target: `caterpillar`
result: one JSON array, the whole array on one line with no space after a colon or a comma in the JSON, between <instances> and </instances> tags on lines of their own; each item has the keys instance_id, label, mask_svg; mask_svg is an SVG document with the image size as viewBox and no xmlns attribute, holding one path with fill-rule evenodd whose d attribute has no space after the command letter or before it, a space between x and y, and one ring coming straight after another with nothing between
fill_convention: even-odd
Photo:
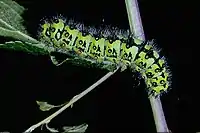
<instances>
[{"instance_id":1,"label":"caterpillar","mask_svg":"<svg viewBox=\"0 0 200 133\"><path fill-rule=\"evenodd\" d=\"M55 51L67 53L77 59L81 59L86 62L87 61L94 63L98 65L111 71L117 67L121 67L121 72L128 68L134 71L139 73L144 80L146 84L146 88L149 96L158 97L165 93L170 89L171 81L171 73L165 57L160 56L160 51L155 45L154 41L142 41L133 36L129 31L124 31L117 28L101 28L97 29L89 26L87 27L80 23L76 23L72 20L67 20L59 16L52 19L48 19L44 20L40 26L39 35L39 39L43 42L49 47L55 49ZM53 62L57 62L53 58L52 59ZM64 61L61 64L55 63L57 65L61 65Z\"/></svg>"}]
</instances>

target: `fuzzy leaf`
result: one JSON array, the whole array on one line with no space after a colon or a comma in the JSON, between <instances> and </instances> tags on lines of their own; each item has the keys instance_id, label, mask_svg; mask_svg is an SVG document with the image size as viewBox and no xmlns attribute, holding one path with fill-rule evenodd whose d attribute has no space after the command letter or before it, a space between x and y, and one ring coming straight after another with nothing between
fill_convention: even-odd
<instances>
[{"instance_id":1,"label":"fuzzy leaf","mask_svg":"<svg viewBox=\"0 0 200 133\"><path fill-rule=\"evenodd\" d=\"M10 0L0 0L0 27L6 28L12 30L17 30L22 32L26 34L27 34L27 32L24 26L23 25L23 18L21 16L22 12L23 14L24 8L14 2Z\"/></svg>"},{"instance_id":2,"label":"fuzzy leaf","mask_svg":"<svg viewBox=\"0 0 200 133\"><path fill-rule=\"evenodd\" d=\"M24 11L24 7L23 7L19 5L15 2L11 0L0 0L0 36L6 37L10 37L15 39L18 40L25 42L34 43L40 43L37 40L29 36L28 33L23 25L23 21L24 21L21 15Z\"/></svg>"},{"instance_id":3,"label":"fuzzy leaf","mask_svg":"<svg viewBox=\"0 0 200 133\"><path fill-rule=\"evenodd\" d=\"M59 131L53 128L51 128L47 125L49 124L46 124L46 127L49 131L53 133L58 132L59 132Z\"/></svg>"},{"instance_id":4,"label":"fuzzy leaf","mask_svg":"<svg viewBox=\"0 0 200 133\"><path fill-rule=\"evenodd\" d=\"M17 2L10 0L0 0L1 1L8 5L19 14L21 15L24 11L25 10L24 7L20 6Z\"/></svg>"},{"instance_id":5,"label":"fuzzy leaf","mask_svg":"<svg viewBox=\"0 0 200 133\"><path fill-rule=\"evenodd\" d=\"M56 107L53 105L51 105L46 102L44 102L36 101L39 106L40 110L45 111L49 111L51 109Z\"/></svg>"},{"instance_id":6,"label":"fuzzy leaf","mask_svg":"<svg viewBox=\"0 0 200 133\"><path fill-rule=\"evenodd\" d=\"M64 126L63 128L64 132L61 133L83 133L87 130L88 124L84 123L85 124L82 124L78 126Z\"/></svg>"},{"instance_id":7,"label":"fuzzy leaf","mask_svg":"<svg viewBox=\"0 0 200 133\"><path fill-rule=\"evenodd\" d=\"M37 55L38 54L47 54L47 50L46 52L42 47L43 47L42 44L35 44L27 43L19 41L10 41L8 42L4 43L6 44L0 44L0 48L14 50L18 51L22 51L30 53Z\"/></svg>"},{"instance_id":8,"label":"fuzzy leaf","mask_svg":"<svg viewBox=\"0 0 200 133\"><path fill-rule=\"evenodd\" d=\"M2 27L0 27L0 36L6 37L10 37L21 41L32 43L39 43L38 41L31 37L27 35L22 33L23 32L12 30L13 27L9 25L6 24L8 23L6 23L0 19L0 23L2 22L7 26L6 28Z\"/></svg>"},{"instance_id":9,"label":"fuzzy leaf","mask_svg":"<svg viewBox=\"0 0 200 133\"><path fill-rule=\"evenodd\" d=\"M36 101L39 106L40 110L44 111L48 111L54 108L59 107L60 107L66 104L66 103L59 105L55 105L57 106L53 105L46 103L48 102Z\"/></svg>"}]
</instances>

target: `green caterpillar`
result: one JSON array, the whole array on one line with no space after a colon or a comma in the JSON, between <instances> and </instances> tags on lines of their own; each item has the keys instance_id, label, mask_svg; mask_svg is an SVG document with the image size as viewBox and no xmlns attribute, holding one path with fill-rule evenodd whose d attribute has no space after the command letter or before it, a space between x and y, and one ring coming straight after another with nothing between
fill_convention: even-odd
<instances>
[{"instance_id":1,"label":"green caterpillar","mask_svg":"<svg viewBox=\"0 0 200 133\"><path fill-rule=\"evenodd\" d=\"M93 62L97 64L103 64L104 68L109 68L109 66L120 67L122 71L128 68L128 67L135 71L140 73L142 77L145 81L149 96L153 96L157 97L169 90L171 82L171 74L167 65L165 58L160 56L159 51L155 46L153 41L149 41L145 42L133 37L129 32L124 32L115 28L111 29L107 28L103 29L97 29L90 27L86 27L82 24L75 23L71 20L67 21L61 17L56 17L50 21L46 20L41 26L41 30L39 33L39 39L47 44L47 47L51 47L55 49L55 51L63 51L76 57L85 60Z\"/></svg>"}]
</instances>

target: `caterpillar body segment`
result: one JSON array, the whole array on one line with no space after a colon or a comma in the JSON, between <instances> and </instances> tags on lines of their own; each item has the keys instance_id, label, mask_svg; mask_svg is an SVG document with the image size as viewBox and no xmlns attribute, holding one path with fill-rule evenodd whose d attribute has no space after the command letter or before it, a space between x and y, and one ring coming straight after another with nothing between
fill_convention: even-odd
<instances>
[{"instance_id":1,"label":"caterpillar body segment","mask_svg":"<svg viewBox=\"0 0 200 133\"><path fill-rule=\"evenodd\" d=\"M43 42L47 45L50 46L52 43L50 39L51 37L51 33L50 28L51 24L46 21L44 21L42 25L41 23L39 30L38 31L38 36L42 42Z\"/></svg>"},{"instance_id":2,"label":"caterpillar body segment","mask_svg":"<svg viewBox=\"0 0 200 133\"><path fill-rule=\"evenodd\" d=\"M87 55L88 53L89 58L94 59L98 62L100 63L104 61L104 51L105 47L104 46L105 38L101 37L102 38L96 37L92 37L91 40L90 44L87 50Z\"/></svg>"},{"instance_id":3,"label":"caterpillar body segment","mask_svg":"<svg viewBox=\"0 0 200 133\"><path fill-rule=\"evenodd\" d=\"M62 35L64 31L65 25L64 26L64 21L61 19L55 19L55 22L51 24L50 29L51 33L50 37L53 44L55 48L57 48L63 45L61 45L62 39L61 40L62 36Z\"/></svg>"},{"instance_id":4,"label":"caterpillar body segment","mask_svg":"<svg viewBox=\"0 0 200 133\"><path fill-rule=\"evenodd\" d=\"M72 48L77 55L84 57L86 56L86 48L88 48L89 44L89 43L87 42L91 40L91 36L90 35L86 36L83 36L81 32L78 32L75 38L76 42L75 40L73 44L72 43Z\"/></svg>"},{"instance_id":5,"label":"caterpillar body segment","mask_svg":"<svg viewBox=\"0 0 200 133\"><path fill-rule=\"evenodd\" d=\"M171 83L170 79L171 75L167 66L165 58L160 56L160 52L155 46L153 41L147 42L134 38L131 34L127 33L123 33L123 31L114 29L102 29L98 30L92 27L88 28L81 24L75 24L71 21L67 22L61 18L55 18L52 22L48 21L41 25L42 30L40 33L40 39L48 44L46 46L52 46L58 51L62 50L66 53L72 53L77 58L84 59L85 61L94 62L98 65L109 70L116 68L120 66L122 71L128 68L130 68L135 71L139 72L145 81L149 96L154 96L156 97L163 93L168 91Z\"/></svg>"}]
</instances>

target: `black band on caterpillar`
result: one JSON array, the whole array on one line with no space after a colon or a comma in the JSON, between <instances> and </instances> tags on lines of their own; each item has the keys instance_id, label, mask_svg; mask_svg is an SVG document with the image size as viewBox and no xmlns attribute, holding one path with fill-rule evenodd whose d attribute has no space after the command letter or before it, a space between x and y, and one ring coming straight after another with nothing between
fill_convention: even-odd
<instances>
[{"instance_id":1,"label":"black band on caterpillar","mask_svg":"<svg viewBox=\"0 0 200 133\"><path fill-rule=\"evenodd\" d=\"M47 44L47 47L51 47L55 49L55 51L71 54L77 58L83 59L87 61L94 62L98 65L101 64L102 68L110 70L111 66L115 68L121 65L122 71L128 68L128 67L135 71L139 72L146 83L149 96L153 96L157 97L169 90L171 83L171 74L167 65L165 58L160 56L160 50L156 48L154 41L149 41L145 42L133 37L134 36L127 31L119 30L116 28L102 28L98 29L90 27L85 27L83 24L75 23L71 20L67 21L63 17L59 17L55 17L49 21L45 20L43 24L41 24L41 29L39 32L39 39Z\"/></svg>"}]
</instances>

